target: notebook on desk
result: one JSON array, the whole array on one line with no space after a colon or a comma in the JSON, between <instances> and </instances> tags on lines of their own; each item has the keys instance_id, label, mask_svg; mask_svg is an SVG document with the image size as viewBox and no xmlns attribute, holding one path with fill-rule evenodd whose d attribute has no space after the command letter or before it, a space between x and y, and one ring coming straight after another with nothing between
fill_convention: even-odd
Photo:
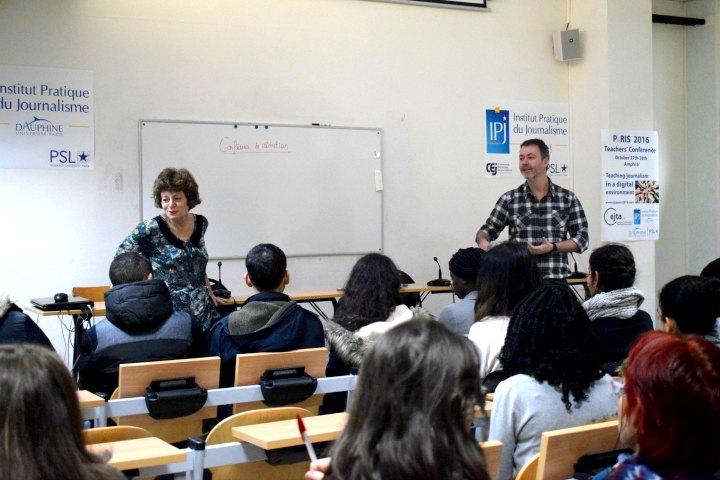
<instances>
[{"instance_id":1,"label":"notebook on desk","mask_svg":"<svg viewBox=\"0 0 720 480\"><path fill-rule=\"evenodd\" d=\"M45 311L61 311L82 309L86 307L93 307L95 302L83 297L70 296L66 301L56 302L53 297L39 298L31 299L31 304L38 309Z\"/></svg>"}]
</instances>

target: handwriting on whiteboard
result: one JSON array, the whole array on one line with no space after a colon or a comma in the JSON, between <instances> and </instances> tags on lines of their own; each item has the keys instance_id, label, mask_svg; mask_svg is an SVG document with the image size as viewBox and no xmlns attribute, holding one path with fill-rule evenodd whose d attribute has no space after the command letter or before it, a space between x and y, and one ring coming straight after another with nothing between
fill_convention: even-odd
<instances>
[{"instance_id":1,"label":"handwriting on whiteboard","mask_svg":"<svg viewBox=\"0 0 720 480\"><path fill-rule=\"evenodd\" d=\"M271 140L259 142L252 142L242 141L228 137L221 137L219 144L219 149L221 153L234 155L241 154L264 153L290 153L288 144Z\"/></svg>"}]
</instances>

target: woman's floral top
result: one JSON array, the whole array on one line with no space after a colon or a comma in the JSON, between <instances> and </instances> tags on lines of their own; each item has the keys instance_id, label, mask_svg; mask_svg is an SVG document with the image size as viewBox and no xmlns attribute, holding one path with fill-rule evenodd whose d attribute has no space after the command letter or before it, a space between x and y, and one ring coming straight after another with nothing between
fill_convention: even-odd
<instances>
[{"instance_id":1,"label":"woman's floral top","mask_svg":"<svg viewBox=\"0 0 720 480\"><path fill-rule=\"evenodd\" d=\"M142 254L151 260L155 277L163 280L169 288L175 310L185 311L196 317L202 324L204 330L208 329L211 321L219 316L208 293L205 281L208 256L203 237L208 225L206 218L200 215L195 215L195 229L187 242L183 242L172 233L166 221L160 215L139 224L121 244L118 249L116 255L123 252L134 251Z\"/></svg>"}]
</instances>

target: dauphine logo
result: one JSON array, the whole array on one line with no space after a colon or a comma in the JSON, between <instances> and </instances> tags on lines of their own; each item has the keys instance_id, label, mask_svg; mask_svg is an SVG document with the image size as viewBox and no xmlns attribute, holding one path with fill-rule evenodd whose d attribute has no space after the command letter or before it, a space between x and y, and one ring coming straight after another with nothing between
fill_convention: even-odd
<instances>
[{"instance_id":1,"label":"dauphine logo","mask_svg":"<svg viewBox=\"0 0 720 480\"><path fill-rule=\"evenodd\" d=\"M17 123L15 129L17 135L48 136L63 136L63 125L59 124L55 124L49 120L35 116L30 120Z\"/></svg>"}]
</instances>

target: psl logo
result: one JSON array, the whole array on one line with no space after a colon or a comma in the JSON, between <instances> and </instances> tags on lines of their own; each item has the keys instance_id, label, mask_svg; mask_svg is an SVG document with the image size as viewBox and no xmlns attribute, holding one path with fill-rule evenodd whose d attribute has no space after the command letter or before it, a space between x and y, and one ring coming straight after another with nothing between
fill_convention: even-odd
<instances>
[{"instance_id":1,"label":"psl logo","mask_svg":"<svg viewBox=\"0 0 720 480\"><path fill-rule=\"evenodd\" d=\"M486 147L487 153L502 154L507 154L510 152L509 129L509 110L500 110L499 106L494 109L486 109Z\"/></svg>"}]
</instances>

